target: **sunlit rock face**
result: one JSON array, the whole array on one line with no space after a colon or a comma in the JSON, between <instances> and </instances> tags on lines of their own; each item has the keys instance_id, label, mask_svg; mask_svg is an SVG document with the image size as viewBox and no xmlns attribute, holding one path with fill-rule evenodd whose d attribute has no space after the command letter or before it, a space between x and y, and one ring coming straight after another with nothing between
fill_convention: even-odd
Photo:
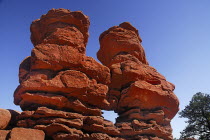
<instances>
[{"instance_id":1,"label":"sunlit rock face","mask_svg":"<svg viewBox=\"0 0 210 140\"><path fill-rule=\"evenodd\" d=\"M97 54L99 60L105 65L110 68L111 76L111 82L109 85L108 100L110 103L110 109L115 110L119 116L116 121L116 125L120 133L121 137L129 139L157 139L172 140L172 130L170 124L171 119L173 118L178 111L179 102L177 98L173 92L175 86L166 80L164 76L159 73L152 67L148 63L146 59L144 50L141 44L142 41L138 33L138 30L133 27L130 23L125 22L117 26L112 27L101 34L100 39L100 49Z\"/></svg>"},{"instance_id":2,"label":"sunlit rock face","mask_svg":"<svg viewBox=\"0 0 210 140\"><path fill-rule=\"evenodd\" d=\"M108 85L110 82L110 69L99 63L92 58L85 55L86 46L88 38L88 29L90 23L88 17L79 11L74 12L64 9L52 9L47 14L36 20L31 25L31 39L34 46L31 55L24 60L20 65L19 78L20 84L17 88L14 94L14 103L22 108L23 112L18 117L17 127L21 127L39 129L44 131L47 138L60 139L80 139L109 138L111 134L117 136L119 132L112 123L103 119L101 109L108 109L111 104L107 101Z\"/></svg>"},{"instance_id":3,"label":"sunlit rock face","mask_svg":"<svg viewBox=\"0 0 210 140\"><path fill-rule=\"evenodd\" d=\"M86 56L85 52L88 39L89 18L80 11L71 12L65 9L52 9L47 14L36 20L31 25L31 40L34 46L30 56L24 59L20 65L19 72L19 80L20 84L14 92L14 103L20 106L23 112L16 117L16 126L29 130L40 130L35 133L40 134L40 138L59 140L70 139L75 140L79 139L90 140L101 140L105 139L110 140L140 139L149 140L172 140L170 121L178 111L178 98L173 94L174 85L166 81L166 79L147 63L144 50L141 44L142 41L136 29L130 23L125 22L117 26L112 27L100 35L100 49L97 54L98 58L102 64L91 57ZM104 119L101 110L114 110L119 116L116 120L116 124Z\"/></svg>"}]
</instances>

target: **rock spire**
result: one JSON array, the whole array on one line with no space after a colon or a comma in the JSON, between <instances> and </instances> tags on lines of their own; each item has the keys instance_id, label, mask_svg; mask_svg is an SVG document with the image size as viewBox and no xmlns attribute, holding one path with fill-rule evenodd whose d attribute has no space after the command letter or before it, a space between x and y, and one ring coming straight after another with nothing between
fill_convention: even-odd
<instances>
[{"instance_id":1,"label":"rock spire","mask_svg":"<svg viewBox=\"0 0 210 140\"><path fill-rule=\"evenodd\" d=\"M111 83L107 86L109 86L108 99L111 105L110 109L115 111L119 116L116 120L116 125L118 129L121 133L121 137L129 139L144 139L146 136L146 139L151 139L155 138L157 139L172 140L172 130L170 124L171 119L173 118L178 111L179 102L173 91L175 87L172 83L166 81L165 77L160 74L152 67L148 63L146 59L144 50L141 44L142 41L138 33L138 30L133 27L130 23L125 22L117 26L112 27L106 31L101 34L100 39L100 49L97 54L99 60L110 69L111 75Z\"/></svg>"}]
</instances>

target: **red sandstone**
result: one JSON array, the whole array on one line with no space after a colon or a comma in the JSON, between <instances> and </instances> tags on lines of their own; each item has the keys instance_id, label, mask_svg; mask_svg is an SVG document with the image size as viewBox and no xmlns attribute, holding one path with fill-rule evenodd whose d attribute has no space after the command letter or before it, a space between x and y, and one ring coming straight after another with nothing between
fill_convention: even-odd
<instances>
[{"instance_id":1,"label":"red sandstone","mask_svg":"<svg viewBox=\"0 0 210 140\"><path fill-rule=\"evenodd\" d=\"M175 86L169 82L149 64L146 58L144 50L141 44L142 40L139 35L138 30L129 23L125 22L111 28L101 34L99 39L100 43L100 49L97 54L98 58L102 63L102 65L94 59L85 55L87 41L89 35L88 30L90 23L88 17L80 11L71 12L65 9L52 9L47 14L36 20L31 24L31 40L34 45L30 56L24 59L19 68L19 80L20 84L14 92L14 103L20 106L23 111L21 113L11 110L0 109L0 130L0 139L4 140L8 139L13 140L21 139L42 140L46 139L65 140L73 139L74 140L100 140L104 139L111 140L131 140L135 139L146 140L172 140L172 130L170 124L171 119L174 117L178 110L179 101L173 92ZM119 115L115 124L103 118L101 110L113 110Z\"/></svg>"}]
</instances>

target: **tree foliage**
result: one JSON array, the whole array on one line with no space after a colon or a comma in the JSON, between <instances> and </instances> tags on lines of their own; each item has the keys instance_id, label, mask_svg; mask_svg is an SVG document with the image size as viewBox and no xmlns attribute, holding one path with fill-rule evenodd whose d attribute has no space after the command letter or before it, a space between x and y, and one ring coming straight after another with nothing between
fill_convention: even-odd
<instances>
[{"instance_id":1,"label":"tree foliage","mask_svg":"<svg viewBox=\"0 0 210 140\"><path fill-rule=\"evenodd\" d=\"M185 129L181 132L181 138L183 139L192 137L196 136L197 137L201 140L210 140L210 95L199 92L192 97L192 98L189 104L189 105L186 106L184 110L183 110L179 113L180 117L189 119L186 121L188 124Z\"/></svg>"}]
</instances>

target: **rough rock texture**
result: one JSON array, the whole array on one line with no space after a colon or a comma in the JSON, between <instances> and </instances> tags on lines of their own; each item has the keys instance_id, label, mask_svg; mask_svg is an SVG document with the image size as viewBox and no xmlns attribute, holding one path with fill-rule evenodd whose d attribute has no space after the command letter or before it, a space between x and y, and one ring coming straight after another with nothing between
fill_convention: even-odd
<instances>
[{"instance_id":1,"label":"rough rock texture","mask_svg":"<svg viewBox=\"0 0 210 140\"><path fill-rule=\"evenodd\" d=\"M80 12L73 12L63 9L52 9L47 14L42 16L39 20L34 21L31 26L31 39L34 46L31 55L24 60L20 65L19 74L19 78L20 84L17 88L14 94L14 103L20 106L23 111L17 118L17 127L32 128L42 130L45 132L47 138L59 140L60 139L104 139L111 138L111 134L117 138L119 132L114 124L105 120L102 116L101 109L110 109L110 104L107 100L108 86L110 82L110 69L99 63L92 58L85 55L85 50L88 37L89 18Z\"/></svg>"},{"instance_id":2,"label":"rough rock texture","mask_svg":"<svg viewBox=\"0 0 210 140\"><path fill-rule=\"evenodd\" d=\"M174 117L178 110L179 103L177 98L173 92L174 88L174 85L166 81L165 77L158 73L153 67L149 66L145 56L144 50L141 44L141 38L140 38L137 30L128 22L125 22L117 26L112 27L100 35L100 43L101 47L97 54L99 60L105 65L110 68L111 74L111 82L109 85L108 100L111 105L111 110L115 110L119 116L116 121L116 125L120 133L121 137L129 139L157 139L172 140L172 130L170 124L170 120Z\"/></svg>"},{"instance_id":3,"label":"rough rock texture","mask_svg":"<svg viewBox=\"0 0 210 140\"><path fill-rule=\"evenodd\" d=\"M0 130L0 140L4 140L8 139L10 131L8 130Z\"/></svg>"},{"instance_id":4,"label":"rough rock texture","mask_svg":"<svg viewBox=\"0 0 210 140\"><path fill-rule=\"evenodd\" d=\"M10 122L11 118L11 112L10 114L9 110L4 109L0 109L0 129L3 130L7 128Z\"/></svg>"},{"instance_id":5,"label":"rough rock texture","mask_svg":"<svg viewBox=\"0 0 210 140\"><path fill-rule=\"evenodd\" d=\"M0 130L4 130L7 129L7 130L16 126L17 120L16 122L16 117L21 113L19 112L14 110L8 109L0 109Z\"/></svg>"},{"instance_id":6,"label":"rough rock texture","mask_svg":"<svg viewBox=\"0 0 210 140\"><path fill-rule=\"evenodd\" d=\"M89 20L87 16L83 15L82 12L70 12L69 10L61 9L52 9L47 14L42 16L41 19L34 21L31 26L31 37L32 41L35 46L30 57L28 57L21 63L19 75L20 79L20 84L14 94L14 103L21 106L22 110L34 110L40 106L44 106L56 109L72 111L87 115L101 115L101 111L96 108L107 108L109 104L106 99L106 94L108 90L108 85L110 82L110 70L96 61L92 58L85 55L85 51L88 35Z\"/></svg>"},{"instance_id":7,"label":"rough rock texture","mask_svg":"<svg viewBox=\"0 0 210 140\"><path fill-rule=\"evenodd\" d=\"M33 140L44 140L45 138L45 133L41 130L34 129L20 128L16 127L11 130L0 130L0 140L30 140L28 139Z\"/></svg>"},{"instance_id":8,"label":"rough rock texture","mask_svg":"<svg viewBox=\"0 0 210 140\"><path fill-rule=\"evenodd\" d=\"M90 135L96 135L96 133L101 134L107 134L107 137L120 135L120 133L114 125L113 123L106 120L104 120L104 118L100 116L86 116L79 113L67 112L59 110L50 109L45 107L40 107L35 111L23 111L21 115L18 118L19 120L17 125L20 127L31 128L39 129L43 130L46 134L47 136L52 137L55 139L65 137L65 139L72 137L73 138L80 139L93 137ZM60 131L64 132L66 133L60 134L62 133L57 133Z\"/></svg>"},{"instance_id":9,"label":"rough rock texture","mask_svg":"<svg viewBox=\"0 0 210 140\"><path fill-rule=\"evenodd\" d=\"M148 65L143 48L141 44L142 41L137 31L130 23L125 22L117 26L112 27L100 35L100 49L97 54L98 58L103 64L101 64L92 58L85 55L87 41L88 39L89 18L79 11L73 12L65 9L53 9L31 24L31 40L34 46L30 56L25 58L20 65L19 70L19 80L20 84L14 92L14 103L20 106L23 111L20 113L13 110L0 110L0 130L0 139L4 140L8 139L13 140L23 139L42 140L46 139L63 140L126 140L172 140L172 131L170 122L177 112L179 103L177 97L173 94L174 85L166 81L165 77L158 73L155 69ZM114 124L102 117L102 110L114 110L119 116Z\"/></svg>"},{"instance_id":10,"label":"rough rock texture","mask_svg":"<svg viewBox=\"0 0 210 140\"><path fill-rule=\"evenodd\" d=\"M33 140L44 140L45 136L45 133L41 130L32 129L22 128L13 128L10 133L10 135L9 140L30 140L28 139Z\"/></svg>"},{"instance_id":11,"label":"rough rock texture","mask_svg":"<svg viewBox=\"0 0 210 140\"><path fill-rule=\"evenodd\" d=\"M110 66L113 58L120 54L127 53L132 55L144 64L148 64L148 63L145 57L145 53L143 48L141 45L142 40L141 39L138 33L138 30L133 27L133 26L129 24L131 23L125 22L117 26L111 27L111 28L101 34L99 39L100 43L100 49L97 54L98 59L105 65L108 66Z\"/></svg>"}]
</instances>

